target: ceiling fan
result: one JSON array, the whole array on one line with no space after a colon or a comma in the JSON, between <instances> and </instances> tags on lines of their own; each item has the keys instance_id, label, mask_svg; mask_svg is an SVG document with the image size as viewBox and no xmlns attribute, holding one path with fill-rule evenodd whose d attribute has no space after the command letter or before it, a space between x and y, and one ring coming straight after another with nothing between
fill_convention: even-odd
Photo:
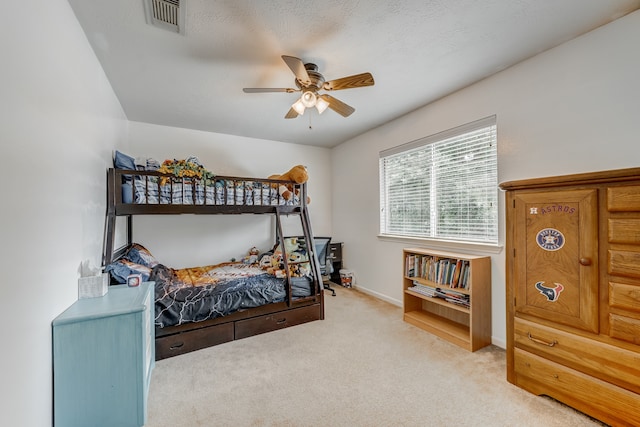
<instances>
[{"instance_id":1,"label":"ceiling fan","mask_svg":"<svg viewBox=\"0 0 640 427\"><path fill-rule=\"evenodd\" d=\"M373 77L369 72L327 81L319 71L317 65L312 63L305 63L297 57L282 55L283 60L295 75L295 84L298 89L290 88L243 88L244 93L287 92L285 93L302 92L301 96L292 106L285 116L287 120L303 114L306 108L316 108L321 115L328 107L345 117L351 115L356 109L327 94L318 94L319 90L331 91L369 86L375 85Z\"/></svg>"}]
</instances>

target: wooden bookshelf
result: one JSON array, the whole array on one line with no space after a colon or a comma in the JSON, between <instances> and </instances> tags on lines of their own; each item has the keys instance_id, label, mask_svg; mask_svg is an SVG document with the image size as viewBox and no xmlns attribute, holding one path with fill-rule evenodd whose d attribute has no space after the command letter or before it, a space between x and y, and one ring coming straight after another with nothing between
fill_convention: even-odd
<instances>
[{"instance_id":1,"label":"wooden bookshelf","mask_svg":"<svg viewBox=\"0 0 640 427\"><path fill-rule=\"evenodd\" d=\"M421 248L404 248L403 253L403 300L404 321L436 335L470 351L475 351L491 344L491 261L489 256L477 256L459 253L430 250ZM433 292L438 296L430 296Z\"/></svg>"}]
</instances>

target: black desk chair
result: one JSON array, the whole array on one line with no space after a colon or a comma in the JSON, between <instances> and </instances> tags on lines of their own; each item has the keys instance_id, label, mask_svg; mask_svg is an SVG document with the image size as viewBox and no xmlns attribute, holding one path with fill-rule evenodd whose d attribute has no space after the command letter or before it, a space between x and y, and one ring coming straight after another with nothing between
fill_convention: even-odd
<instances>
[{"instance_id":1,"label":"black desk chair","mask_svg":"<svg viewBox=\"0 0 640 427\"><path fill-rule=\"evenodd\" d=\"M332 296L336 296L336 292L331 286L330 278L333 271L333 264L329 255L329 248L331 237L314 237L315 246L315 250L320 266L320 271L324 289L332 291Z\"/></svg>"}]
</instances>

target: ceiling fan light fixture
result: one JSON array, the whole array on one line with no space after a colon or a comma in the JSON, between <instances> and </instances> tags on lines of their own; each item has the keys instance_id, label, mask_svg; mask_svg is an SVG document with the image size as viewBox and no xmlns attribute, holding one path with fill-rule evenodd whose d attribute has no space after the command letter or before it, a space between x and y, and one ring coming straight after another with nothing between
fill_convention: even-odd
<instances>
[{"instance_id":1,"label":"ceiling fan light fixture","mask_svg":"<svg viewBox=\"0 0 640 427\"><path fill-rule=\"evenodd\" d=\"M300 97L292 106L292 107L299 115L303 115L306 107L305 106L301 98Z\"/></svg>"},{"instance_id":2,"label":"ceiling fan light fixture","mask_svg":"<svg viewBox=\"0 0 640 427\"><path fill-rule=\"evenodd\" d=\"M311 91L305 91L302 95L300 99L303 105L307 108L311 108L315 106L316 104L317 98L316 94Z\"/></svg>"},{"instance_id":3,"label":"ceiling fan light fixture","mask_svg":"<svg viewBox=\"0 0 640 427\"><path fill-rule=\"evenodd\" d=\"M321 114L328 108L329 104L326 100L321 97L318 97L315 105L317 110L319 114Z\"/></svg>"},{"instance_id":4,"label":"ceiling fan light fixture","mask_svg":"<svg viewBox=\"0 0 640 427\"><path fill-rule=\"evenodd\" d=\"M305 109L315 107L320 115L328 108L345 117L350 116L356 109L327 94L318 94L318 90L332 91L370 86L374 85L373 75L367 72L327 81L319 71L317 65L312 63L305 63L299 58L282 54L283 60L295 76L295 85L298 89L290 88L243 88L244 93L287 92L285 93L301 92L301 96L291 107L285 115L285 119L292 119L304 114ZM178 0L152 0L156 1L180 1Z\"/></svg>"}]
</instances>

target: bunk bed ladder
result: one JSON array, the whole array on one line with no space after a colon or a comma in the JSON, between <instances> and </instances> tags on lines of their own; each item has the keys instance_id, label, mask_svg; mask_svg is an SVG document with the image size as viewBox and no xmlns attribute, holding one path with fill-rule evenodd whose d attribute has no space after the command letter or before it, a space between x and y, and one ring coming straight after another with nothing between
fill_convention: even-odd
<instances>
[{"instance_id":1,"label":"bunk bed ladder","mask_svg":"<svg viewBox=\"0 0 640 427\"><path fill-rule=\"evenodd\" d=\"M280 209L277 206L275 210L276 226L276 239L281 245L283 255L282 259L287 280L287 306L290 307L292 306L292 280L288 263L288 255L284 246L284 237L282 225Z\"/></svg>"},{"instance_id":2,"label":"bunk bed ladder","mask_svg":"<svg viewBox=\"0 0 640 427\"><path fill-rule=\"evenodd\" d=\"M307 250L310 256L310 263L312 271L314 295L317 295L320 299L324 300L323 286L319 263L315 249L314 239L306 206L303 206L298 215L300 219L303 233L307 246ZM290 272L286 250L283 244L283 262L288 284L287 289L288 294L287 303L288 307L291 307L293 303L292 292L292 279ZM275 209L277 241L282 243L284 236L282 225L280 208ZM322 303L321 321L324 319L324 304Z\"/></svg>"},{"instance_id":3,"label":"bunk bed ladder","mask_svg":"<svg viewBox=\"0 0 640 427\"><path fill-rule=\"evenodd\" d=\"M303 203L300 215L302 225L303 233L307 242L307 250L313 255L310 259L314 282L313 286L315 291L321 300L321 310L320 319L324 321L324 286L321 273L320 266L315 247L315 243L307 206L305 202L306 198L306 191L303 186Z\"/></svg>"}]
</instances>

